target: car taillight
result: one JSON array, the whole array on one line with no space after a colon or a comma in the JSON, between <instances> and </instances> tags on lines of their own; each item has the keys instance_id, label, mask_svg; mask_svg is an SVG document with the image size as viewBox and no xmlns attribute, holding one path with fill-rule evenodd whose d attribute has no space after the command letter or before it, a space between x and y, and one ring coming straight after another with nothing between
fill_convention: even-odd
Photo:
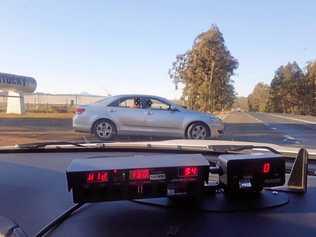
<instances>
[{"instance_id":1,"label":"car taillight","mask_svg":"<svg viewBox=\"0 0 316 237\"><path fill-rule=\"evenodd\" d=\"M129 179L135 181L145 180L149 180L150 178L150 173L149 169L134 169L136 170L131 170L129 173Z\"/></svg>"},{"instance_id":2,"label":"car taillight","mask_svg":"<svg viewBox=\"0 0 316 237\"><path fill-rule=\"evenodd\" d=\"M181 169L180 174L181 177L194 177L198 176L199 169L197 168L199 167L185 167Z\"/></svg>"},{"instance_id":3,"label":"car taillight","mask_svg":"<svg viewBox=\"0 0 316 237\"><path fill-rule=\"evenodd\" d=\"M91 172L87 174L86 178L86 182L89 184L97 183L101 183L108 182L108 172L105 172L101 171L99 172Z\"/></svg>"},{"instance_id":4,"label":"car taillight","mask_svg":"<svg viewBox=\"0 0 316 237\"><path fill-rule=\"evenodd\" d=\"M83 108L76 108L75 113L77 114L81 114L86 110Z\"/></svg>"}]
</instances>

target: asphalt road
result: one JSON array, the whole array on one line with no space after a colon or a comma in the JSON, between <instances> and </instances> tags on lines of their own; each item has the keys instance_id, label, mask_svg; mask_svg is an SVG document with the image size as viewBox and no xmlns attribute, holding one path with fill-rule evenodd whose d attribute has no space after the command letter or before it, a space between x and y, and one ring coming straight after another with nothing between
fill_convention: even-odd
<instances>
[{"instance_id":1,"label":"asphalt road","mask_svg":"<svg viewBox=\"0 0 316 237\"><path fill-rule=\"evenodd\" d=\"M285 115L262 113L242 113L236 112L228 115L224 120L226 125L225 130L226 132L222 139L235 140L250 141L265 142L283 145L299 146L303 146L311 148L316 148L316 119L312 117L308 117Z\"/></svg>"},{"instance_id":2,"label":"asphalt road","mask_svg":"<svg viewBox=\"0 0 316 237\"><path fill-rule=\"evenodd\" d=\"M281 145L300 146L305 146L309 148L316 148L316 118L309 116L300 116L276 114L258 113L232 112L224 116L225 128L224 135L219 138L223 140L250 141L272 143ZM71 119L0 119L0 145L12 145L22 143L27 143L54 140L58 140L95 141L94 137L88 134L76 133L72 130L72 126ZM136 138L124 138L124 140L133 140Z\"/></svg>"}]
</instances>

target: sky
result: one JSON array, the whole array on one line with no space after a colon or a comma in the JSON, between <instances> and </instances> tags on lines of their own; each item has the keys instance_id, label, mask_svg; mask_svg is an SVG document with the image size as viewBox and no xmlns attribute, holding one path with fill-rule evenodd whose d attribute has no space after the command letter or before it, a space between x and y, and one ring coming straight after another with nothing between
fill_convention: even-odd
<instances>
[{"instance_id":1,"label":"sky","mask_svg":"<svg viewBox=\"0 0 316 237\"><path fill-rule=\"evenodd\" d=\"M195 0L189 1L167 0L163 1L93 0L89 1L71 0L64 1L42 0L1 0L0 7L0 71L34 77L38 84L37 91L51 93L77 93L86 92L99 95L129 93L140 93L158 95L173 99L178 98L181 94L181 90L176 90L168 75L168 71L177 54L181 54L192 47L193 41L198 34L209 29L212 24L216 24L223 34L227 48L240 64L233 77L235 87L239 96L247 96L258 82L270 83L276 69L281 65L296 60L303 69L307 62L316 59L316 20L315 15L316 1L267 0L263 1L227 1Z\"/></svg>"}]
</instances>

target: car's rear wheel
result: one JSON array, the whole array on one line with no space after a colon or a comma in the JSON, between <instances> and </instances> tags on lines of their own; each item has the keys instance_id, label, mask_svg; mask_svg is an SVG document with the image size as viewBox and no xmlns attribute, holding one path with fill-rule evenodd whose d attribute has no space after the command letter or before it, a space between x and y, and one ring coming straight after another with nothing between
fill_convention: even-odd
<instances>
[{"instance_id":1,"label":"car's rear wheel","mask_svg":"<svg viewBox=\"0 0 316 237\"><path fill-rule=\"evenodd\" d=\"M116 127L114 123L111 121L106 119L102 119L97 121L96 121L93 128L93 132L96 137L101 140L105 140L105 141L114 139L116 137L117 133Z\"/></svg>"},{"instance_id":2,"label":"car's rear wheel","mask_svg":"<svg viewBox=\"0 0 316 237\"><path fill-rule=\"evenodd\" d=\"M190 125L187 130L187 138L191 139L202 140L209 138L211 134L209 129L206 124L199 122L197 122Z\"/></svg>"}]
</instances>

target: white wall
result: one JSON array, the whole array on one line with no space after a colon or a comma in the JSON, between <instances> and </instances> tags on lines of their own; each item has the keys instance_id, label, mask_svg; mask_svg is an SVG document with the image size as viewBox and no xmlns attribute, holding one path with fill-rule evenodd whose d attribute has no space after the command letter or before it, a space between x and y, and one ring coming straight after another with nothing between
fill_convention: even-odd
<instances>
[{"instance_id":1,"label":"white wall","mask_svg":"<svg viewBox=\"0 0 316 237\"><path fill-rule=\"evenodd\" d=\"M25 94L24 97L24 102L27 104L44 104L65 105L71 105L72 103L76 105L79 104L88 104L93 103L104 98L105 96L84 95L74 95L68 94L70 95L60 94L41 94L33 93L31 94Z\"/></svg>"}]
</instances>

